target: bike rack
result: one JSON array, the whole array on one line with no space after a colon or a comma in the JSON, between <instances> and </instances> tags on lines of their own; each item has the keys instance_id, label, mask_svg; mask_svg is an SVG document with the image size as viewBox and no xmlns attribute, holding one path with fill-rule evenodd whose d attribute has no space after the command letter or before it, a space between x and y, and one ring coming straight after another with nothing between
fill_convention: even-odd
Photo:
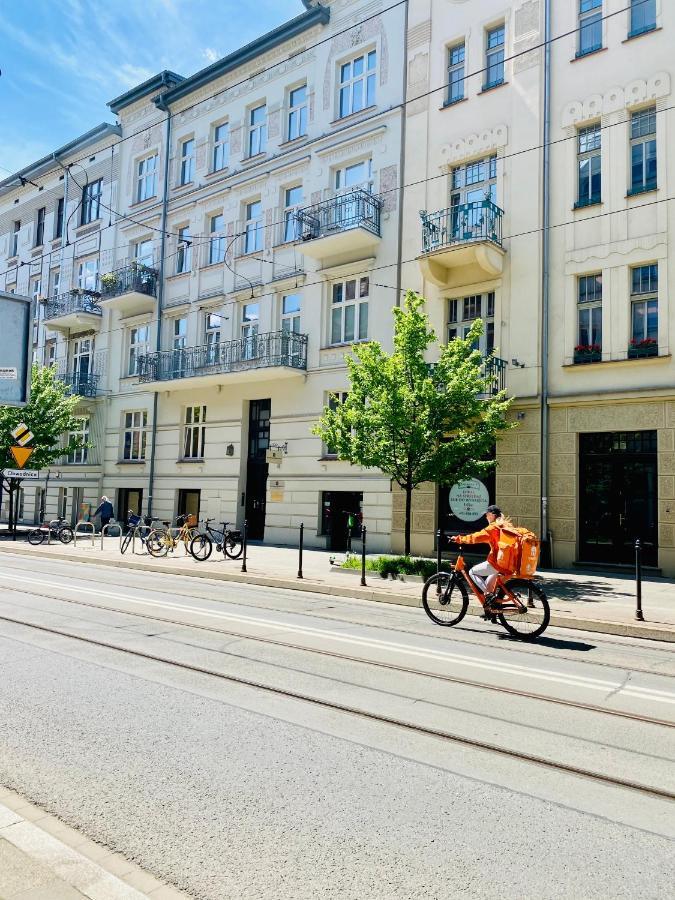
<instances>
[{"instance_id":1,"label":"bike rack","mask_svg":"<svg viewBox=\"0 0 675 900\"><path fill-rule=\"evenodd\" d=\"M153 530L154 530L152 526L144 525L139 525L134 527L133 531L132 540L132 555L136 554L135 548L135 544L137 533L140 537L141 532L144 531L146 532L146 536ZM147 554L148 553L147 548L143 551ZM144 555L141 553L137 555Z\"/></svg>"},{"instance_id":2,"label":"bike rack","mask_svg":"<svg viewBox=\"0 0 675 900\"><path fill-rule=\"evenodd\" d=\"M101 532L100 549L103 550L103 542L104 536L110 529L114 528L119 530L119 536L121 540L123 534L122 527L120 523L116 522L112 522L102 527Z\"/></svg>"},{"instance_id":3,"label":"bike rack","mask_svg":"<svg viewBox=\"0 0 675 900\"><path fill-rule=\"evenodd\" d=\"M76 523L74 530L73 545L77 547L77 541L78 529L82 528L86 529L81 533L84 535L88 535L91 539L91 547L94 548L95 544L94 538L95 536L95 527L94 523L81 520Z\"/></svg>"}]
</instances>

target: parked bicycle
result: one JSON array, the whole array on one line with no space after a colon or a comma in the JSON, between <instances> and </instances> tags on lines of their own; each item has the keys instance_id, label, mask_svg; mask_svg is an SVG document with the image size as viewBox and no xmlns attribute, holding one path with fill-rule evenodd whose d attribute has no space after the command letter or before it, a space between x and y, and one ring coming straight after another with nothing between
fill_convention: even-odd
<instances>
[{"instance_id":1,"label":"parked bicycle","mask_svg":"<svg viewBox=\"0 0 675 900\"><path fill-rule=\"evenodd\" d=\"M214 543L218 553L222 551L225 556L235 560L241 556L243 549L243 540L241 531L228 528L228 522L221 522L222 529L212 528L210 524L214 519L206 519L205 524L206 532L198 534L192 538L189 549L192 556L198 561L207 561L212 554Z\"/></svg>"},{"instance_id":2,"label":"parked bicycle","mask_svg":"<svg viewBox=\"0 0 675 900\"><path fill-rule=\"evenodd\" d=\"M494 623L498 622L512 635L524 640L532 640L544 632L550 622L550 608L544 592L541 587L529 578L499 575L494 591L497 599L492 605L491 611L485 614L484 618ZM438 625L451 626L458 624L466 615L469 604L469 588L477 598L481 606L485 606L485 595L472 579L466 567L460 544L459 554L450 571L438 573L427 580L423 588L422 600L424 608L430 619Z\"/></svg>"},{"instance_id":3,"label":"parked bicycle","mask_svg":"<svg viewBox=\"0 0 675 900\"><path fill-rule=\"evenodd\" d=\"M120 544L120 550L123 555L135 539L138 539L143 547L147 548L147 541L148 537L152 532L152 518L147 516L143 517L135 514L129 509L127 519L128 529Z\"/></svg>"},{"instance_id":4,"label":"parked bicycle","mask_svg":"<svg viewBox=\"0 0 675 900\"><path fill-rule=\"evenodd\" d=\"M153 529L146 539L146 546L150 554L154 557L162 557L173 551L182 543L185 549L186 555L189 551L190 543L194 537L199 535L196 516L190 514L177 516L175 528L171 526L171 522L163 521L164 529Z\"/></svg>"},{"instance_id":5,"label":"parked bicycle","mask_svg":"<svg viewBox=\"0 0 675 900\"><path fill-rule=\"evenodd\" d=\"M36 546L41 544L49 538L57 539L64 544L68 544L74 540L74 533L73 529L66 521L65 517L58 517L58 518L42 524L28 533L27 539L30 544Z\"/></svg>"}]
</instances>

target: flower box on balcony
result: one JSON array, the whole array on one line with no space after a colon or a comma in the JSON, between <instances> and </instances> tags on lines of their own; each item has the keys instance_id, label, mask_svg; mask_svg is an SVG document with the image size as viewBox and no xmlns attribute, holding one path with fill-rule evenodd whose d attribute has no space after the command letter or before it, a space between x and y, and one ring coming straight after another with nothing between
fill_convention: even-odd
<instances>
[{"instance_id":1,"label":"flower box on balcony","mask_svg":"<svg viewBox=\"0 0 675 900\"><path fill-rule=\"evenodd\" d=\"M658 342L654 339L648 338L640 340L631 340L628 350L628 358L631 359L658 356Z\"/></svg>"},{"instance_id":2,"label":"flower box on balcony","mask_svg":"<svg viewBox=\"0 0 675 900\"><path fill-rule=\"evenodd\" d=\"M574 364L585 364L602 361L602 350L600 345L596 344L590 345L577 345L574 350Z\"/></svg>"}]
</instances>

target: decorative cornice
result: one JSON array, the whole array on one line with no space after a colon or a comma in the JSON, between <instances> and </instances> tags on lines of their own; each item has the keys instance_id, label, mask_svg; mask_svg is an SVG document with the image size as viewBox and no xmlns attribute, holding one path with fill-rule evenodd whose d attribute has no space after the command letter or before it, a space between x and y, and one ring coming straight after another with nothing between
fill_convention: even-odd
<instances>
[{"instance_id":1,"label":"decorative cornice","mask_svg":"<svg viewBox=\"0 0 675 900\"><path fill-rule=\"evenodd\" d=\"M630 82L624 87L614 87L602 94L593 94L582 100L571 101L563 109L561 124L563 128L568 127L606 115L624 110L628 108L651 100L655 100L668 96L671 92L670 74L662 70L647 79L638 79Z\"/></svg>"},{"instance_id":2,"label":"decorative cornice","mask_svg":"<svg viewBox=\"0 0 675 900\"><path fill-rule=\"evenodd\" d=\"M442 161L441 165L449 165L454 162L480 155L504 147L508 142L508 125L500 124L491 129L486 129L478 133L474 133L442 146L440 150Z\"/></svg>"}]
</instances>

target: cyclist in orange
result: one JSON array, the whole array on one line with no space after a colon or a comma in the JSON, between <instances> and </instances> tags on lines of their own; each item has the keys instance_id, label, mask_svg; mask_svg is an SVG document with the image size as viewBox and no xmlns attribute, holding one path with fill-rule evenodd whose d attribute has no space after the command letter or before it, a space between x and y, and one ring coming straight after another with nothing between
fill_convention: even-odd
<instances>
[{"instance_id":1,"label":"cyclist in orange","mask_svg":"<svg viewBox=\"0 0 675 900\"><path fill-rule=\"evenodd\" d=\"M453 543L471 544L488 543L490 547L490 551L486 561L473 566L469 572L472 579L485 595L484 609L486 613L492 612L492 605L497 600L493 592L500 571L497 565L497 556L501 527L506 521L500 508L495 505L489 505L485 513L488 523L486 528L469 535L456 535L450 538Z\"/></svg>"}]
</instances>

